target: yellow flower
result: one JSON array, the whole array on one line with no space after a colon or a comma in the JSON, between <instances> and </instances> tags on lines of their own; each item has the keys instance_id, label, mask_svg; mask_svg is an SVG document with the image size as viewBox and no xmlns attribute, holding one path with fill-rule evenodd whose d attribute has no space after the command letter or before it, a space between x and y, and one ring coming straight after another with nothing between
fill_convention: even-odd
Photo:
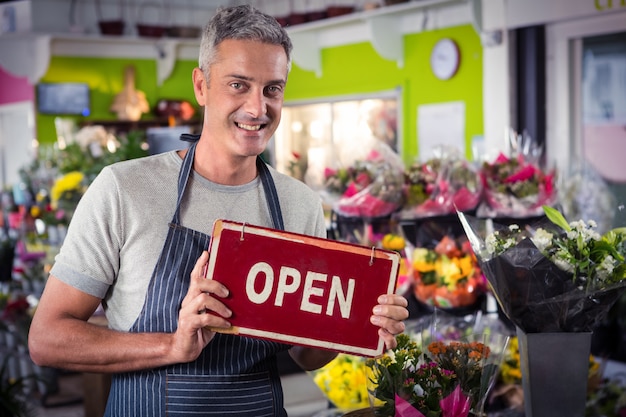
<instances>
[{"instance_id":1,"label":"yellow flower","mask_svg":"<svg viewBox=\"0 0 626 417\"><path fill-rule=\"evenodd\" d=\"M442 283L448 286L449 288L454 289L458 281L463 278L460 269L455 262L451 261L447 256L443 255L437 263L437 273L440 278Z\"/></svg>"},{"instance_id":2,"label":"yellow flower","mask_svg":"<svg viewBox=\"0 0 626 417\"><path fill-rule=\"evenodd\" d=\"M436 260L436 254L430 250L425 248L415 248L413 254L413 268L418 271L423 273L428 272L434 271L436 269L436 265L434 261Z\"/></svg>"},{"instance_id":3,"label":"yellow flower","mask_svg":"<svg viewBox=\"0 0 626 417\"><path fill-rule=\"evenodd\" d=\"M391 233L385 235L382 240L382 247L387 250L392 250L399 251L405 248L405 240L400 236Z\"/></svg>"},{"instance_id":4,"label":"yellow flower","mask_svg":"<svg viewBox=\"0 0 626 417\"><path fill-rule=\"evenodd\" d=\"M348 410L369 407L369 399L367 389L366 365L364 359L359 357L345 354L339 354L335 359L323 367L316 371L312 372L314 382L332 403L341 410Z\"/></svg>"},{"instance_id":5,"label":"yellow flower","mask_svg":"<svg viewBox=\"0 0 626 417\"><path fill-rule=\"evenodd\" d=\"M34 218L39 218L42 212L41 208L38 206L32 206L30 209L30 215Z\"/></svg>"},{"instance_id":6,"label":"yellow flower","mask_svg":"<svg viewBox=\"0 0 626 417\"><path fill-rule=\"evenodd\" d=\"M73 191L81 190L84 177L82 173L77 171L73 171L66 174L62 177L56 180L51 190L51 198L53 203L55 203L62 199L64 194L65 193Z\"/></svg>"}]
</instances>

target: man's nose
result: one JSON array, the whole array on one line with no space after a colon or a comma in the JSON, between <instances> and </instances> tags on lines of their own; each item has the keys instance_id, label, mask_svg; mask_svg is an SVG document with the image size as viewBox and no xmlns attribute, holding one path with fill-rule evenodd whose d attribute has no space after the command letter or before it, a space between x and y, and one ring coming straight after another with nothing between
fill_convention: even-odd
<instances>
[{"instance_id":1,"label":"man's nose","mask_svg":"<svg viewBox=\"0 0 626 417\"><path fill-rule=\"evenodd\" d=\"M258 91L256 90L251 91L246 100L245 107L245 111L253 117L257 118L266 114L267 108L267 99L264 94L262 90Z\"/></svg>"}]
</instances>

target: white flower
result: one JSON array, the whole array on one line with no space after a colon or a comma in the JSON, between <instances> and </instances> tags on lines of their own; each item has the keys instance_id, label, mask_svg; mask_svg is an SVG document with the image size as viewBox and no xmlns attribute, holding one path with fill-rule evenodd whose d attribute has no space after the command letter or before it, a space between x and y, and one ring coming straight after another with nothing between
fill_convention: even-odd
<instances>
[{"instance_id":1,"label":"white flower","mask_svg":"<svg viewBox=\"0 0 626 417\"><path fill-rule=\"evenodd\" d=\"M566 272L573 273L574 271L574 266L567 261L566 259L554 258L553 257L553 262L562 270Z\"/></svg>"},{"instance_id":2,"label":"white flower","mask_svg":"<svg viewBox=\"0 0 626 417\"><path fill-rule=\"evenodd\" d=\"M101 146L106 146L108 134L105 128L101 125L94 125L92 126L86 126L81 129L76 133L75 138L76 141L83 150L88 149L93 142Z\"/></svg>"},{"instance_id":3,"label":"white flower","mask_svg":"<svg viewBox=\"0 0 626 417\"><path fill-rule=\"evenodd\" d=\"M531 239L532 241L539 250L543 252L552 246L553 235L544 229L540 228L536 230L534 235Z\"/></svg>"},{"instance_id":4,"label":"white flower","mask_svg":"<svg viewBox=\"0 0 626 417\"><path fill-rule=\"evenodd\" d=\"M505 250L513 246L517 243L515 238L510 237L503 241L502 244L502 249Z\"/></svg>"},{"instance_id":5,"label":"white flower","mask_svg":"<svg viewBox=\"0 0 626 417\"><path fill-rule=\"evenodd\" d=\"M498 248L498 237L499 233L500 232L496 231L487 236L485 240L486 249L489 254L494 254Z\"/></svg>"},{"instance_id":6,"label":"white flower","mask_svg":"<svg viewBox=\"0 0 626 417\"><path fill-rule=\"evenodd\" d=\"M485 247L487 252L491 255L495 254L497 255L516 245L517 241L515 236L511 236L501 237L499 231L495 231L485 237ZM516 224L509 227L509 230L517 235L519 232L519 228Z\"/></svg>"},{"instance_id":7,"label":"white flower","mask_svg":"<svg viewBox=\"0 0 626 417\"><path fill-rule=\"evenodd\" d=\"M611 255L607 255L603 260L598 266L596 270L597 276L602 280L606 280L612 274L615 267L616 261Z\"/></svg>"}]
</instances>

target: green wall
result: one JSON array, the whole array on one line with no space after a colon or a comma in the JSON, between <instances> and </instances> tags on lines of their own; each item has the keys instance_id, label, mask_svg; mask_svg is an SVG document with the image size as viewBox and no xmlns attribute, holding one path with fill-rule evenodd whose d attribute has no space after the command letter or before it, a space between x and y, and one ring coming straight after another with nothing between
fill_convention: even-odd
<instances>
[{"instance_id":1,"label":"green wall","mask_svg":"<svg viewBox=\"0 0 626 417\"><path fill-rule=\"evenodd\" d=\"M56 56L51 59L48 71L40 82L83 82L89 84L91 97L91 115L87 117L73 117L78 123L91 120L116 120L116 114L108 110L115 97L124 88L124 73L126 66L131 65L135 66L135 88L145 93L148 102L152 109L159 99L183 99L195 103L192 82L192 70L197 65L197 61L177 61L171 75L161 86L157 86L157 72L156 61L147 59L141 60L70 57L62 57ZM56 141L54 122L56 116L36 114L37 136L40 143L52 143ZM141 119L149 119L154 118L152 114L144 114Z\"/></svg>"},{"instance_id":2,"label":"green wall","mask_svg":"<svg viewBox=\"0 0 626 417\"><path fill-rule=\"evenodd\" d=\"M398 68L396 63L380 57L369 42L322 49L321 53L322 63L322 76L318 78L313 72L303 70L294 63L286 91L285 102L387 91L401 87L403 110L401 131L403 135L402 152L405 163L411 163L418 151L417 124L417 109L419 105L455 101L464 101L466 111L466 146L469 158L471 137L483 134L482 67L482 48L479 37L470 24L404 36L405 62L403 68ZM161 86L157 86L156 61L150 60L106 59L67 57L52 57L49 69L42 82L76 81L89 83L92 94L92 114L86 120L115 120L115 115L108 110L115 96L123 87L125 66L131 64L136 67L136 88L144 92L152 108L160 98L185 99L195 104L191 79L192 69L197 65L196 61L178 61L171 75ZM446 81L437 80L429 68L430 53L437 40L446 37L455 39L461 51L461 64L456 76ZM41 143L50 143L56 141L53 116L37 115L37 134Z\"/></svg>"},{"instance_id":3,"label":"green wall","mask_svg":"<svg viewBox=\"0 0 626 417\"><path fill-rule=\"evenodd\" d=\"M465 25L405 36L405 62L403 68L398 68L396 63L380 57L369 42L326 49L322 50L322 76L318 79L313 72L301 70L295 64L291 74L286 92L286 103L290 100L298 100L383 91L401 88L403 105L402 126L403 137L402 152L405 163L410 164L418 153L417 122L417 109L420 105L454 101L464 101L466 111L466 129L465 133L467 157L471 157L471 140L474 135L483 135L482 66L482 46L479 37L471 25ZM449 80L443 81L436 78L430 69L429 62L431 50L437 41L448 36L457 42L461 52L461 62L457 74Z\"/></svg>"}]
</instances>

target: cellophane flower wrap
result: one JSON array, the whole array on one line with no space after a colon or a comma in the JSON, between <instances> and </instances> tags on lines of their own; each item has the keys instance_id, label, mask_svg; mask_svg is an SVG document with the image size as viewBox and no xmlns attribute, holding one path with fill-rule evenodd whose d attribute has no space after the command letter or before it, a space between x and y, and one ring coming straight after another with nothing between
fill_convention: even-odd
<instances>
[{"instance_id":1,"label":"cellophane flower wrap","mask_svg":"<svg viewBox=\"0 0 626 417\"><path fill-rule=\"evenodd\" d=\"M484 189L483 196L483 201L478 210L478 215L482 217L502 217L523 218L539 216L543 214L542 206L555 204L557 200L556 182L556 171L552 169L543 169L540 164L522 152L514 152L510 157L501 152L492 162L484 161L480 172Z\"/></svg>"},{"instance_id":2,"label":"cellophane flower wrap","mask_svg":"<svg viewBox=\"0 0 626 417\"><path fill-rule=\"evenodd\" d=\"M433 249L421 247L414 249L411 258L414 294L420 302L433 306L444 308L454 308L471 306L477 302L479 295L484 294L487 290L486 282L479 267L470 245L464 235L458 239L446 234Z\"/></svg>"},{"instance_id":3,"label":"cellophane flower wrap","mask_svg":"<svg viewBox=\"0 0 626 417\"><path fill-rule=\"evenodd\" d=\"M348 167L336 169L327 169L324 174L324 185L327 193L339 194L339 198L332 205L334 211L343 216L371 218L386 216L398 210L403 204L404 166L399 155L392 150L389 146L379 141L374 141L363 159L357 159Z\"/></svg>"},{"instance_id":4,"label":"cellophane flower wrap","mask_svg":"<svg viewBox=\"0 0 626 417\"><path fill-rule=\"evenodd\" d=\"M626 284L626 266L624 262L626 254L626 228L616 228L601 235L595 231L596 225L592 220L586 222L581 220L568 223L559 211L545 205L546 217L525 227L515 224L505 226L489 220L475 218L459 212L458 215L482 269L499 304L506 316L520 329L526 333L559 332L590 332L603 318L622 293Z\"/></svg>"},{"instance_id":5,"label":"cellophane flower wrap","mask_svg":"<svg viewBox=\"0 0 626 417\"><path fill-rule=\"evenodd\" d=\"M458 149L449 147L439 147L434 150L434 157L424 162L415 161L405 172L405 203L399 217L406 219L422 218L452 214L457 210L468 211L475 209L480 203L482 196L482 184L479 171L475 166L465 159Z\"/></svg>"},{"instance_id":6,"label":"cellophane flower wrap","mask_svg":"<svg viewBox=\"0 0 626 417\"><path fill-rule=\"evenodd\" d=\"M332 404L338 409L343 411L347 411L364 408L369 406L369 400L366 381L366 371L365 358L354 355L340 353L337 357L323 367L317 370L308 372L315 384Z\"/></svg>"},{"instance_id":7,"label":"cellophane flower wrap","mask_svg":"<svg viewBox=\"0 0 626 417\"><path fill-rule=\"evenodd\" d=\"M460 318L435 310L434 314L425 320L420 320L407 327L407 331L397 336L398 346L379 358L366 360L370 371L368 381L372 407L376 416L383 417L465 417L469 415L482 415L486 398L495 381L509 336L480 325L475 314L469 322L467 318Z\"/></svg>"}]
</instances>

